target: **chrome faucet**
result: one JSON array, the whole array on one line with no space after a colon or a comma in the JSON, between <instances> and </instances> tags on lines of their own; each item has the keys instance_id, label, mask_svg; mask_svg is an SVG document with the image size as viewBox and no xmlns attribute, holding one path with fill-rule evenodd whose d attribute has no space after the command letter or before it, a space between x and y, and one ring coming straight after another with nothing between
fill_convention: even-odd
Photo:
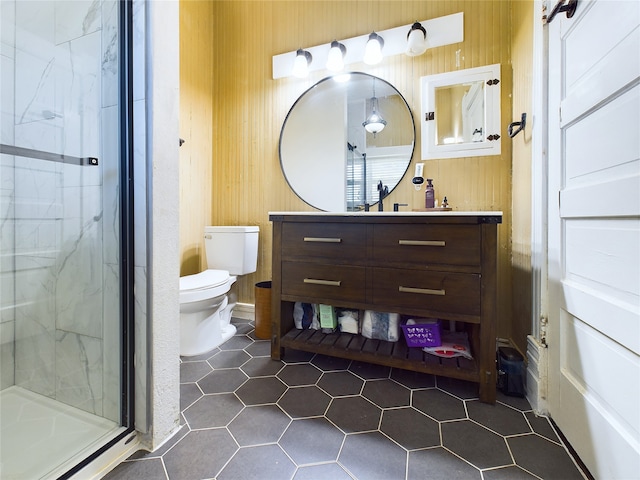
<instances>
[{"instance_id":1,"label":"chrome faucet","mask_svg":"<svg viewBox=\"0 0 640 480\"><path fill-rule=\"evenodd\" d=\"M382 181L379 181L377 187L379 194L378 211L383 211L383 200L389 193L388 187L385 184L383 187Z\"/></svg>"}]
</instances>

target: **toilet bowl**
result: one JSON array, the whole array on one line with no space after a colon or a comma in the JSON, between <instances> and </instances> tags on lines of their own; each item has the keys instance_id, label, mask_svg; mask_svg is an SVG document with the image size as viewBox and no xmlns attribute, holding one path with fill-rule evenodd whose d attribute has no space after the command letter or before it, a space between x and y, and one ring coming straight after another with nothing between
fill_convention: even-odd
<instances>
[{"instance_id":1,"label":"toilet bowl","mask_svg":"<svg viewBox=\"0 0 640 480\"><path fill-rule=\"evenodd\" d=\"M235 302L229 300L231 286L237 281L237 276L255 272L257 263L258 227L205 227L205 247L208 269L196 274L180 277L180 356L200 355L212 350L228 340L235 334L236 328L230 323Z\"/></svg>"},{"instance_id":2,"label":"toilet bowl","mask_svg":"<svg viewBox=\"0 0 640 480\"><path fill-rule=\"evenodd\" d=\"M230 276L228 271L209 269L197 274L180 278L180 313L181 321L180 344L180 355L185 356L193 356L208 352L225 342L235 334L236 328L230 324L230 315L233 305L230 309L227 296L232 284L236 281L236 276Z\"/></svg>"}]
</instances>

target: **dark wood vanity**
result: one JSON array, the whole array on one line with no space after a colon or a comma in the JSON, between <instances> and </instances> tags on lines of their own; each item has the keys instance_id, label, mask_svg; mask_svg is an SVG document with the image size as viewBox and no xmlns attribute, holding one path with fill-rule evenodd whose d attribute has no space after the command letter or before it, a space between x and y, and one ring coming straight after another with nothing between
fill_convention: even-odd
<instances>
[{"instance_id":1,"label":"dark wood vanity","mask_svg":"<svg viewBox=\"0 0 640 480\"><path fill-rule=\"evenodd\" d=\"M497 242L497 226L502 220L502 212L399 212L335 213L273 212L269 213L273 226L272 287L272 318L271 357L279 360L289 348L471 381L479 383L479 397L483 402L494 403L496 392L495 354L496 350ZM408 348L401 331L398 342L375 340L348 333L325 334L318 330L302 330L294 328L293 307L296 301L332 305L338 307L396 313L418 317L434 317L442 319L446 329L450 325L467 332L474 359L436 357L416 348Z\"/></svg>"}]
</instances>

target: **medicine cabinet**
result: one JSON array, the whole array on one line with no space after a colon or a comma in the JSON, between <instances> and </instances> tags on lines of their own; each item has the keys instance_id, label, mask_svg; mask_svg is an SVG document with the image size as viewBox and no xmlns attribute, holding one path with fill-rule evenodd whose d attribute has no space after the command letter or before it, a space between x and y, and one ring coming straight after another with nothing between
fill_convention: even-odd
<instances>
[{"instance_id":1,"label":"medicine cabinet","mask_svg":"<svg viewBox=\"0 0 640 480\"><path fill-rule=\"evenodd\" d=\"M501 154L500 113L500 64L486 66L421 77L421 115L422 159L429 159L497 155Z\"/></svg>"}]
</instances>

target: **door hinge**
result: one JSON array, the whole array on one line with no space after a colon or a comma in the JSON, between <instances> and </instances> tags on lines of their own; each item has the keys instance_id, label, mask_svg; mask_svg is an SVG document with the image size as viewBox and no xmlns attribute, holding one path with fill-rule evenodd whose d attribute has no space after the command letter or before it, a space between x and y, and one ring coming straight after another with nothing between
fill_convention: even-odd
<instances>
[{"instance_id":1,"label":"door hinge","mask_svg":"<svg viewBox=\"0 0 640 480\"><path fill-rule=\"evenodd\" d=\"M425 115L425 121L430 121L434 120L435 116L435 112L426 112Z\"/></svg>"},{"instance_id":2,"label":"door hinge","mask_svg":"<svg viewBox=\"0 0 640 480\"><path fill-rule=\"evenodd\" d=\"M501 81L498 79L490 79L486 82L488 86L496 85Z\"/></svg>"}]
</instances>

